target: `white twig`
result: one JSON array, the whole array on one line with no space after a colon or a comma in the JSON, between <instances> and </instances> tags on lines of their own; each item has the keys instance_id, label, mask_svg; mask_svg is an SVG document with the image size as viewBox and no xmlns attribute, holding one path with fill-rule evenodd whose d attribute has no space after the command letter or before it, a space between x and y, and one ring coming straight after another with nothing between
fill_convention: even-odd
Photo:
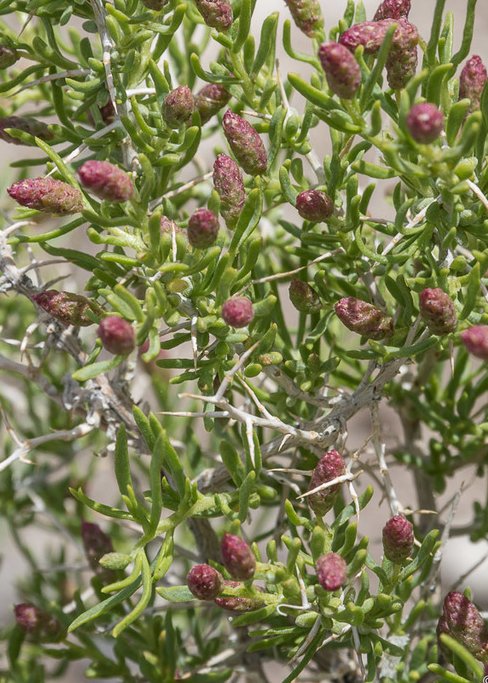
<instances>
[{"instance_id":1,"label":"white twig","mask_svg":"<svg viewBox=\"0 0 488 683\"><path fill-rule=\"evenodd\" d=\"M383 479L385 491L388 499L392 515L397 515L401 508L398 497L394 488L386 461L385 452L386 454L386 447L381 435L381 426L379 416L379 412L378 401L374 401L371 405L372 439L379 467L380 473Z\"/></svg>"},{"instance_id":2,"label":"white twig","mask_svg":"<svg viewBox=\"0 0 488 683\"><path fill-rule=\"evenodd\" d=\"M4 460L0 462L0 473L8 467L14 462L20 459L24 459L30 451L41 445L48 442L57 440L66 441L70 441L84 436L93 430L93 426L84 423L71 430L62 430L28 440L24 441L11 455Z\"/></svg>"},{"instance_id":3,"label":"white twig","mask_svg":"<svg viewBox=\"0 0 488 683\"><path fill-rule=\"evenodd\" d=\"M468 179L469 180L466 180L467 185L469 186L471 190L477 197L481 202L486 210L488 210L488 199L477 185L472 181Z\"/></svg>"}]
</instances>

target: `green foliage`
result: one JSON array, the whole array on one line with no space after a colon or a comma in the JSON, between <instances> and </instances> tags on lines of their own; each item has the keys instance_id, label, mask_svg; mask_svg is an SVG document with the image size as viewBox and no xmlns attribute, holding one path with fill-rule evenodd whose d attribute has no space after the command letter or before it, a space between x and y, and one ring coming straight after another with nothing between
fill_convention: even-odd
<instances>
[{"instance_id":1,"label":"green foliage","mask_svg":"<svg viewBox=\"0 0 488 683\"><path fill-rule=\"evenodd\" d=\"M422 38L423 65L402 91L390 91L385 76L396 28L390 27L376 56L356 48L363 83L353 100L340 99L332 92L317 56L323 37L321 24L300 53L296 28L276 11L255 27L257 0L233 0L233 24L226 32L206 27L199 2L168 0L157 12L140 0L0 0L0 44L16 49L19 61L0 71L1 116L26 115L50 122L54 138L47 142L21 131L11 133L22 145L10 171L4 171L0 242L0 324L1 416L0 509L16 549L30 570L18 584L19 601L31 602L57 619L68 635L58 643L46 643L10 624L1 632L6 651L0 681L69 680L72 662L83 662L87 679L168 683L230 681L243 666L263 677L262 666L276 660L288 666L287 683L318 667L328 682L340 661L355 680L413 683L432 673L444 682L481 681L484 664L450 635L440 637L453 662L440 658L434 629L441 610L437 585L442 533L453 521L435 498L468 465L486 478L488 365L470 355L460 335L474 326L488 325L488 242L487 87L478 110L460 96L457 69L470 56L477 0L467 1L461 42L455 50L453 18L441 0L434 3L431 34ZM217 216L224 202L210 179L215 156L231 152L221 125L227 107L250 122L267 148L266 173L243 176L245 195L234 229L227 229L222 215L216 243L205 249L191 248L186 233L194 209L207 208ZM249 608L234 613L195 598L184 581L191 566L205 561L229 579L217 543L224 531L246 537L257 560L254 580L225 585L220 597ZM84 207L80 215L56 219L14 204L5 193L7 184L48 174L83 191ZM416 547L403 566L388 561L365 534L364 519L381 500L383 518L404 510L415 527ZM341 451L348 465L334 508L324 519L313 514L306 494L318 457L333 447ZM93 324L82 335L34 305L33 294L54 287L81 291L94 303ZM208 83L227 89L230 101L204 124L197 103L179 128L166 126L162 111L166 96L181 85L196 94ZM76 172L86 160L108 161L129 173L136 190L128 202L101 201L84 186ZM346 296L368 302L395 321L392 335L357 334L336 315L335 304ZM454 300L458 329L447 335L432 335L420 312L420 294L427 288L441 288ZM423 98L441 108L446 132L432 145L416 144L406 124L410 108ZM134 327L137 349L129 356L106 356L95 327L102 315L121 316ZM303 221L295 210L298 194L314 188L326 193L336 208L325 222ZM346 560L348 579L339 591L325 591L315 573L317 558L332 551ZM83 518L101 524L114 546L88 568L81 547ZM286 287L294 277L311 284L321 304L311 313L291 311ZM385 452L377 406L381 398L398 414L405 434ZM251 299L254 319L245 327L227 325L221 314L223 302L237 295ZM349 0L338 27L325 26L328 41L367 18L363 3ZM370 410L372 426L358 452L348 443L347 424L358 412ZM390 480L390 465L416 477L419 500L406 500ZM473 541L488 538L487 500L475 501L469 532ZM57 534L46 550L31 545L32 527Z\"/></svg>"}]
</instances>

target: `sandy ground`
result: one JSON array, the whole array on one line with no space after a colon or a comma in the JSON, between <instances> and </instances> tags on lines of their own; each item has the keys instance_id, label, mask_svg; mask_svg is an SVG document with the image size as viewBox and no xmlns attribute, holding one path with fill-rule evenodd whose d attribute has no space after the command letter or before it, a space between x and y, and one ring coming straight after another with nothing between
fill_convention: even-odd
<instances>
[{"instance_id":1,"label":"sandy ground","mask_svg":"<svg viewBox=\"0 0 488 683\"><path fill-rule=\"evenodd\" d=\"M463 574L468 571L488 553L488 542L472 545L467 538L461 537L450 541L445 551L442 569L443 583L446 590ZM10 550L3 554L3 559L0 569L0 619L3 624L11 619L11 610L15 595L15 584L26 569L21 559ZM371 505L364 517L365 532L370 534L373 545L379 548L379 531L389 513L385 504L377 500L375 506ZM488 3L481 1L479 5L476 24L476 33L473 50L488 59L488 48L485 35L488 30ZM433 0L413 0L411 19L419 28L422 35L427 37L434 4ZM488 562L483 562L470 577L469 582L481 607L488 608L488 581L486 581ZM462 525L470 521L472 499L483 498L487 484L480 481L462 499L456 518L456 525ZM258 0L254 20L255 34L257 34L264 18L273 11L279 10L285 19L289 16L283 0ZM321 1L327 26L334 25L343 12L347 0ZM415 493L412 482L406 478L399 467L393 470L393 479L403 500L414 500ZM368 418L361 415L350 424L350 446L362 444L364 432L369 429ZM457 41L462 33L465 0L449 0L446 6L454 13ZM385 436L390 443L397 437L398 426L395 416L385 413L384 422L387 432ZM301 67L282 54L280 58L282 72L296 71ZM32 547L40 548L45 542L52 543L53 539L47 539L36 533L27 538ZM299 49L308 49L307 42L297 30L294 34L294 45ZM80 671L79 675L73 671L64 679L65 683L75 683L84 679ZM365 0L369 18L373 15L379 0ZM277 667L268 673L275 683L285 678ZM459 488L461 481L455 481L443 497L445 501ZM18 148L2 145L2 155L18 153ZM319 153L326 144L325 139L316 134L316 142ZM385 203L374 209L388 212L390 207ZM1 536L8 549L9 540L4 531ZM473 474L464 472L466 482ZM104 467L110 468L110 463L106 460Z\"/></svg>"}]
</instances>

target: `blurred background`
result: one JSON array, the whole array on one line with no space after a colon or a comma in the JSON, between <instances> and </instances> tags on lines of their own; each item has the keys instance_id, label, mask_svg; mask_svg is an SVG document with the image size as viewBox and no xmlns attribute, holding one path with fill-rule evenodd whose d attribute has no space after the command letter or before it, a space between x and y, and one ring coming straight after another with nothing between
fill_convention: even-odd
<instances>
[{"instance_id":1,"label":"blurred background","mask_svg":"<svg viewBox=\"0 0 488 683\"><path fill-rule=\"evenodd\" d=\"M443 591L448 590L459 583L460 588L470 585L480 609L488 610L488 541L471 544L467 535L462 534L450 539L444 551L442 566ZM29 569L15 551L7 532L0 522L0 539L3 549L0 567L0 621L4 625L12 621L12 605L16 600L16 584ZM448 502L464 483L467 489L461 497L455 520L455 527L462 527L471 521L473 500L485 500L486 481L476 478L476 471L465 468L459 481L453 481L441 498L439 507ZM370 536L372 543L372 552L380 553L380 531L389 514L388 505L376 495L365 512L361 522L361 532ZM481 0L478 5L475 33L472 52L479 54L488 62L488 2ZM410 20L417 25L422 36L428 38L434 4L433 0L414 0ZM284 21L289 15L284 0L258 0L254 17L254 31L258 35L263 21L271 12L279 11ZM393 482L402 501L414 505L416 499L413 481L401 467L392 467ZM362 444L371 430L367 411L355 418L349 425L348 451ZM386 443L390 445L397 443L401 432L399 423L394 414L382 405L382 422ZM344 12L347 0L321 0L327 30L335 25ZM37 533L25 534L25 539L35 553L42 556L43 549L58 542L58 537ZM459 43L464 23L465 0L447 0L446 9L453 12L455 18L456 38ZM281 72L284 77L288 71L301 71L307 76L305 65L293 61L278 47ZM327 149L328 139L326 128L322 124L313 131L313 141L318 155L322 156ZM388 217L393 213L388 200L388 183L383 197L374 207L375 216ZM5 164L22 154L22 148L12 146L0 141L0 150ZM150 385L147 375L142 371L137 377L136 398L147 397ZM293 29L293 44L297 50L310 51L310 43L298 30ZM99 486L95 485L92 491L93 497L107 501L106 485L101 475ZM208 167L212 158L210 150L215 141L209 140L199 155L204 163L209 152ZM84 680L81 666L78 675L72 669L65 679L66 683ZM270 680L278 682L284 679L282 671L273 666L269 671ZM365 0L368 18L372 18L379 0ZM113 467L108 457L101 466L100 472L107 471L107 479ZM12 401L17 401L21 411L22 397L16 395L12 386ZM73 290L84 284L71 276ZM357 483L360 490L368 483L365 478ZM299 99L291 103L300 110ZM69 289L69 278L64 285ZM3 176L10 178L10 171ZM294 314L290 311L291 321Z\"/></svg>"}]
</instances>

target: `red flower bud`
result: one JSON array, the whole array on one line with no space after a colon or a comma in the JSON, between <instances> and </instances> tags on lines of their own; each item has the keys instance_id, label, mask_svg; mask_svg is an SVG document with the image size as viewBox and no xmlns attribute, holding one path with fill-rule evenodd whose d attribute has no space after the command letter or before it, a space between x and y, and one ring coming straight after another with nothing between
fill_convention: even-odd
<instances>
[{"instance_id":1,"label":"red flower bud","mask_svg":"<svg viewBox=\"0 0 488 683\"><path fill-rule=\"evenodd\" d=\"M345 474L345 463L341 454L337 450L332 450L327 452L321 457L312 474L309 487L309 491L314 489L321 485L332 481ZM322 516L326 514L333 506L340 490L342 484L338 483L315 493L307 497L308 504L317 515Z\"/></svg>"},{"instance_id":2,"label":"red flower bud","mask_svg":"<svg viewBox=\"0 0 488 683\"><path fill-rule=\"evenodd\" d=\"M82 522L81 529L81 535L85 553L87 559L92 571L98 575L107 577L113 574L98 563L105 554L113 552L113 546L110 538L97 524L85 522Z\"/></svg>"},{"instance_id":3,"label":"red flower bud","mask_svg":"<svg viewBox=\"0 0 488 683\"><path fill-rule=\"evenodd\" d=\"M323 588L328 591L335 591L342 587L346 581L347 577L347 565L344 559L339 555L333 552L331 552L320 557L316 563L316 569L318 581Z\"/></svg>"},{"instance_id":4,"label":"red flower bud","mask_svg":"<svg viewBox=\"0 0 488 683\"><path fill-rule=\"evenodd\" d=\"M66 325L87 326L94 324L88 315L89 310L97 310L97 306L84 297L75 293L53 290L46 290L32 295L32 300L41 308L53 317L59 320Z\"/></svg>"},{"instance_id":5,"label":"red flower bud","mask_svg":"<svg viewBox=\"0 0 488 683\"><path fill-rule=\"evenodd\" d=\"M318 30L323 26L323 20L320 5L318 0L285 0L296 26L309 37L313 37Z\"/></svg>"},{"instance_id":6,"label":"red flower bud","mask_svg":"<svg viewBox=\"0 0 488 683\"><path fill-rule=\"evenodd\" d=\"M381 339L392 334L393 330L393 320L373 305L353 297L345 297L338 302L335 306L336 313L344 325L350 330L368 338L376 340Z\"/></svg>"},{"instance_id":7,"label":"red flower bud","mask_svg":"<svg viewBox=\"0 0 488 683\"><path fill-rule=\"evenodd\" d=\"M475 657L488 664L488 628L476 607L469 599L459 592L451 592L446 595L443 606L443 613L438 623L437 630L438 637L443 633L448 634L462 645Z\"/></svg>"},{"instance_id":8,"label":"red flower bud","mask_svg":"<svg viewBox=\"0 0 488 683\"><path fill-rule=\"evenodd\" d=\"M254 175L259 175L265 173L267 165L267 153L261 138L251 125L241 117L229 110L228 110L223 118L223 123L224 133L231 148L239 163L245 172Z\"/></svg>"},{"instance_id":9,"label":"red flower bud","mask_svg":"<svg viewBox=\"0 0 488 683\"><path fill-rule=\"evenodd\" d=\"M45 178L40 177L22 180L15 183L6 190L10 196L21 205L33 209L53 215L65 215L77 213L83 210L83 200L81 192L76 188L64 182L49 177Z\"/></svg>"},{"instance_id":10,"label":"red flower bud","mask_svg":"<svg viewBox=\"0 0 488 683\"><path fill-rule=\"evenodd\" d=\"M58 641L63 635L63 630L60 623L56 618L40 609L31 603L22 603L14 606L14 613L17 625L27 634L39 641L44 642L49 642Z\"/></svg>"},{"instance_id":11,"label":"red flower bud","mask_svg":"<svg viewBox=\"0 0 488 683\"><path fill-rule=\"evenodd\" d=\"M401 89L415 72L417 61L417 47L419 40L417 28L405 19L383 19L375 22L364 22L354 25L340 36L339 42L353 52L359 45L363 45L366 54L376 54L382 45L388 30L393 24L398 24L393 38L393 42L387 62L388 82L393 89Z\"/></svg>"},{"instance_id":12,"label":"red flower bud","mask_svg":"<svg viewBox=\"0 0 488 683\"><path fill-rule=\"evenodd\" d=\"M488 79L488 72L482 60L478 55L473 55L467 62L462 70L460 77L460 90L459 94L461 99L467 98L471 100L471 111L479 109L481 96L486 82Z\"/></svg>"},{"instance_id":13,"label":"red flower bud","mask_svg":"<svg viewBox=\"0 0 488 683\"><path fill-rule=\"evenodd\" d=\"M410 110L406 120L407 127L411 135L416 142L424 144L428 144L436 140L441 133L444 127L444 114L433 104L425 102L414 105Z\"/></svg>"},{"instance_id":14,"label":"red flower bud","mask_svg":"<svg viewBox=\"0 0 488 683\"><path fill-rule=\"evenodd\" d=\"M17 50L13 46L3 43L5 44L0 44L0 69L5 69L11 66L16 63L19 58Z\"/></svg>"},{"instance_id":15,"label":"red flower bud","mask_svg":"<svg viewBox=\"0 0 488 683\"><path fill-rule=\"evenodd\" d=\"M200 114L202 124L206 123L224 107L228 104L232 96L222 85L216 84L207 84L199 91L195 97L195 105Z\"/></svg>"},{"instance_id":16,"label":"red flower bud","mask_svg":"<svg viewBox=\"0 0 488 683\"><path fill-rule=\"evenodd\" d=\"M334 210L334 204L327 194L318 190L306 190L297 195L296 202L296 207L300 216L306 220L317 222L323 221L330 217Z\"/></svg>"},{"instance_id":17,"label":"red flower bud","mask_svg":"<svg viewBox=\"0 0 488 683\"><path fill-rule=\"evenodd\" d=\"M245 612L255 610L263 606L263 601L256 597L225 596L227 597L219 597L214 600L215 604L223 609L224 609L234 612ZM241 584L234 581L224 581L224 592L226 588L239 588Z\"/></svg>"},{"instance_id":18,"label":"red flower bud","mask_svg":"<svg viewBox=\"0 0 488 683\"><path fill-rule=\"evenodd\" d=\"M469 328L461 333L461 340L468 351L470 353L476 357L484 360L488 360L488 325L477 325Z\"/></svg>"},{"instance_id":19,"label":"red flower bud","mask_svg":"<svg viewBox=\"0 0 488 683\"><path fill-rule=\"evenodd\" d=\"M52 140L54 136L48 125L44 123L31 118L14 116L10 116L8 117L0 118L0 139L11 144L21 145L25 143L19 139L12 136L7 133L6 130L11 128L28 133L41 139L47 141Z\"/></svg>"},{"instance_id":20,"label":"red flower bud","mask_svg":"<svg viewBox=\"0 0 488 683\"><path fill-rule=\"evenodd\" d=\"M149 9L156 11L160 11L163 9L167 2L167 0L141 0L143 5Z\"/></svg>"},{"instance_id":21,"label":"red flower bud","mask_svg":"<svg viewBox=\"0 0 488 683\"><path fill-rule=\"evenodd\" d=\"M345 46L334 42L321 44L318 55L330 89L333 93L344 99L352 99L361 85L362 76L358 62Z\"/></svg>"},{"instance_id":22,"label":"red flower bud","mask_svg":"<svg viewBox=\"0 0 488 683\"><path fill-rule=\"evenodd\" d=\"M222 307L222 317L227 325L236 328L243 328L250 324L254 317L254 311L252 303L247 297L234 297L227 300Z\"/></svg>"},{"instance_id":23,"label":"red flower bud","mask_svg":"<svg viewBox=\"0 0 488 683\"><path fill-rule=\"evenodd\" d=\"M189 220L188 229L188 239L191 246L198 249L205 249L211 246L216 242L219 230L219 224L217 216L212 212L204 207L194 212Z\"/></svg>"},{"instance_id":24,"label":"red flower bud","mask_svg":"<svg viewBox=\"0 0 488 683\"><path fill-rule=\"evenodd\" d=\"M411 0L383 0L383 1L378 8L373 20L377 21L389 18L394 19L408 18L409 13L411 9Z\"/></svg>"},{"instance_id":25,"label":"red flower bud","mask_svg":"<svg viewBox=\"0 0 488 683\"><path fill-rule=\"evenodd\" d=\"M193 95L190 89L186 86L180 86L169 92L166 96L163 103L162 113L165 123L171 128L178 128L187 123L190 119L193 113L195 107L195 103Z\"/></svg>"},{"instance_id":26,"label":"red flower bud","mask_svg":"<svg viewBox=\"0 0 488 683\"><path fill-rule=\"evenodd\" d=\"M212 567L206 564L194 565L187 576L187 583L188 587L194 596L200 600L212 600L220 594L223 586L223 579L220 573Z\"/></svg>"},{"instance_id":27,"label":"red flower bud","mask_svg":"<svg viewBox=\"0 0 488 683\"><path fill-rule=\"evenodd\" d=\"M383 546L385 557L393 563L401 564L411 555L414 545L413 525L401 514L397 514L388 521L384 527L382 534Z\"/></svg>"},{"instance_id":28,"label":"red flower bud","mask_svg":"<svg viewBox=\"0 0 488 683\"><path fill-rule=\"evenodd\" d=\"M442 289L436 288L431 289L429 288L422 291L419 296L420 304L420 313L422 318L426 323L429 329L435 334L447 334L454 331L457 325L457 316L455 307L452 300Z\"/></svg>"},{"instance_id":29,"label":"red flower bud","mask_svg":"<svg viewBox=\"0 0 488 683\"><path fill-rule=\"evenodd\" d=\"M110 316L103 319L100 324L98 330L98 335L100 338L103 346L106 350L115 355L127 355L131 353L135 347L135 334L134 329L129 322L117 316Z\"/></svg>"},{"instance_id":30,"label":"red flower bud","mask_svg":"<svg viewBox=\"0 0 488 683\"><path fill-rule=\"evenodd\" d=\"M307 283L298 279L292 279L289 288L289 294L290 300L295 308L299 311L306 313L313 313L321 310L322 306L321 301L316 291Z\"/></svg>"},{"instance_id":31,"label":"red flower bud","mask_svg":"<svg viewBox=\"0 0 488 683\"><path fill-rule=\"evenodd\" d=\"M256 568L256 560L252 551L248 544L244 540L237 536L225 533L221 543L221 552L224 565L233 578L243 580L251 579L254 575Z\"/></svg>"},{"instance_id":32,"label":"red flower bud","mask_svg":"<svg viewBox=\"0 0 488 683\"><path fill-rule=\"evenodd\" d=\"M214 28L220 31L226 31L233 24L233 12L229 0L195 0L196 5L205 22L209 27Z\"/></svg>"},{"instance_id":33,"label":"red flower bud","mask_svg":"<svg viewBox=\"0 0 488 683\"><path fill-rule=\"evenodd\" d=\"M234 228L242 211L246 198L243 179L240 169L236 162L225 154L221 154L216 158L213 168L213 180L214 186L220 197L221 205L221 212L229 228Z\"/></svg>"},{"instance_id":34,"label":"red flower bud","mask_svg":"<svg viewBox=\"0 0 488 683\"><path fill-rule=\"evenodd\" d=\"M124 202L129 200L132 196L134 192L134 186L130 177L126 172L109 162L103 161L91 160L84 163L78 170L78 174L83 187L89 190L98 197L103 200L114 202Z\"/></svg>"}]
</instances>

